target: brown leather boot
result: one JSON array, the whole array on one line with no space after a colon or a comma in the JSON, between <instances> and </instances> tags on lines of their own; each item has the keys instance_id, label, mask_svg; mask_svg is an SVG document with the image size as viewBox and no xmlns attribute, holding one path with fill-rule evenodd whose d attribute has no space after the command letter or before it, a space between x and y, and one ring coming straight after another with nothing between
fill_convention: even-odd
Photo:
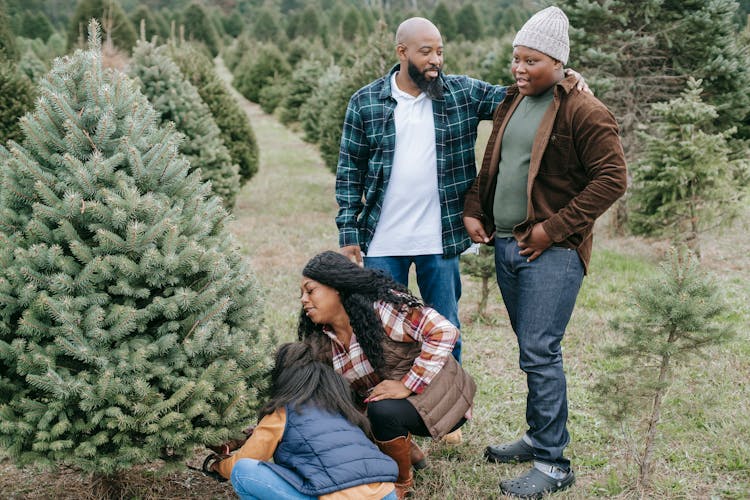
<instances>
[{"instance_id":1,"label":"brown leather boot","mask_svg":"<svg viewBox=\"0 0 750 500\"><path fill-rule=\"evenodd\" d=\"M375 441L381 451L392 458L398 464L398 477L395 486L398 499L401 500L407 496L413 485L413 475L411 459L411 433L406 436L398 437L388 441Z\"/></svg>"},{"instance_id":2,"label":"brown leather boot","mask_svg":"<svg viewBox=\"0 0 750 500\"><path fill-rule=\"evenodd\" d=\"M424 453L413 438L410 441L410 460L413 467L415 471L421 470L427 468L429 465L427 461Z\"/></svg>"}]
</instances>

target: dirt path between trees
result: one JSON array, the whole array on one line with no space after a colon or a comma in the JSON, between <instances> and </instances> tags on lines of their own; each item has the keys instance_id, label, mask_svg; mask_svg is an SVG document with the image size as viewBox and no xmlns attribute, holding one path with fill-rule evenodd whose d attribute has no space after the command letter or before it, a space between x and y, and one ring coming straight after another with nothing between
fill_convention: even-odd
<instances>
[{"instance_id":1,"label":"dirt path between trees","mask_svg":"<svg viewBox=\"0 0 750 500\"><path fill-rule=\"evenodd\" d=\"M300 135L285 127L274 117L263 112L259 105L250 102L231 87L232 92L247 115L257 139L260 155L259 171L240 192L234 211L235 220L231 227L249 257L256 275L267 295L267 315L283 315L283 324L289 326L288 330L276 333L282 340L292 338L299 306L299 277L302 268L309 258L323 250L338 248L337 231L334 220L337 208L334 196L334 174L325 166L315 146L305 142ZM217 68L220 76L227 82L231 82L231 74L221 61L217 59Z\"/></svg>"}]
</instances>

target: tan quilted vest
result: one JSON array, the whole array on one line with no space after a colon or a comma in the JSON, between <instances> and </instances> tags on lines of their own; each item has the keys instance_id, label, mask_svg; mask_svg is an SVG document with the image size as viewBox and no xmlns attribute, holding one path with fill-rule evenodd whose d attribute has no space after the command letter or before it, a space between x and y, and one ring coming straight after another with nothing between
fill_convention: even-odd
<instances>
[{"instance_id":1,"label":"tan quilted vest","mask_svg":"<svg viewBox=\"0 0 750 500\"><path fill-rule=\"evenodd\" d=\"M451 355L438 373L421 394L414 394L406 399L417 409L432 437L437 439L448 433L466 413L472 405L476 389L476 385L472 378ZM384 359L385 363L383 371L387 379L400 380L411 369L413 362L419 355L421 351L421 344L416 342L397 342L387 338L383 342Z\"/></svg>"}]
</instances>

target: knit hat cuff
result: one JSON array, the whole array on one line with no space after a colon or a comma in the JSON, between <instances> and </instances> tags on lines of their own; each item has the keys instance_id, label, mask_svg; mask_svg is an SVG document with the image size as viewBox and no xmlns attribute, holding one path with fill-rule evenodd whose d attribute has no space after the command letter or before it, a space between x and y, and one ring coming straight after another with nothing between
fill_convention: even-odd
<instances>
[{"instance_id":1,"label":"knit hat cuff","mask_svg":"<svg viewBox=\"0 0 750 500\"><path fill-rule=\"evenodd\" d=\"M518 33L513 42L513 47L520 45L539 51L549 56L566 64L568 60L570 50L569 46L561 42L542 33L525 30Z\"/></svg>"}]
</instances>

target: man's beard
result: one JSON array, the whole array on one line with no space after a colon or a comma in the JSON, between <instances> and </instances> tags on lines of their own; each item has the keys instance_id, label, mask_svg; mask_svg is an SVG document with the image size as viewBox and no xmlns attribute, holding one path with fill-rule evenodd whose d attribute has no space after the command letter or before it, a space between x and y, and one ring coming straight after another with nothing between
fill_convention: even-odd
<instances>
[{"instance_id":1,"label":"man's beard","mask_svg":"<svg viewBox=\"0 0 750 500\"><path fill-rule=\"evenodd\" d=\"M410 61L408 61L408 73L419 89L427 95L431 99L439 99L443 97L443 86L440 78L441 72L439 68L435 67L429 68L428 70L438 70L438 76L432 79L427 79L422 71Z\"/></svg>"}]
</instances>

